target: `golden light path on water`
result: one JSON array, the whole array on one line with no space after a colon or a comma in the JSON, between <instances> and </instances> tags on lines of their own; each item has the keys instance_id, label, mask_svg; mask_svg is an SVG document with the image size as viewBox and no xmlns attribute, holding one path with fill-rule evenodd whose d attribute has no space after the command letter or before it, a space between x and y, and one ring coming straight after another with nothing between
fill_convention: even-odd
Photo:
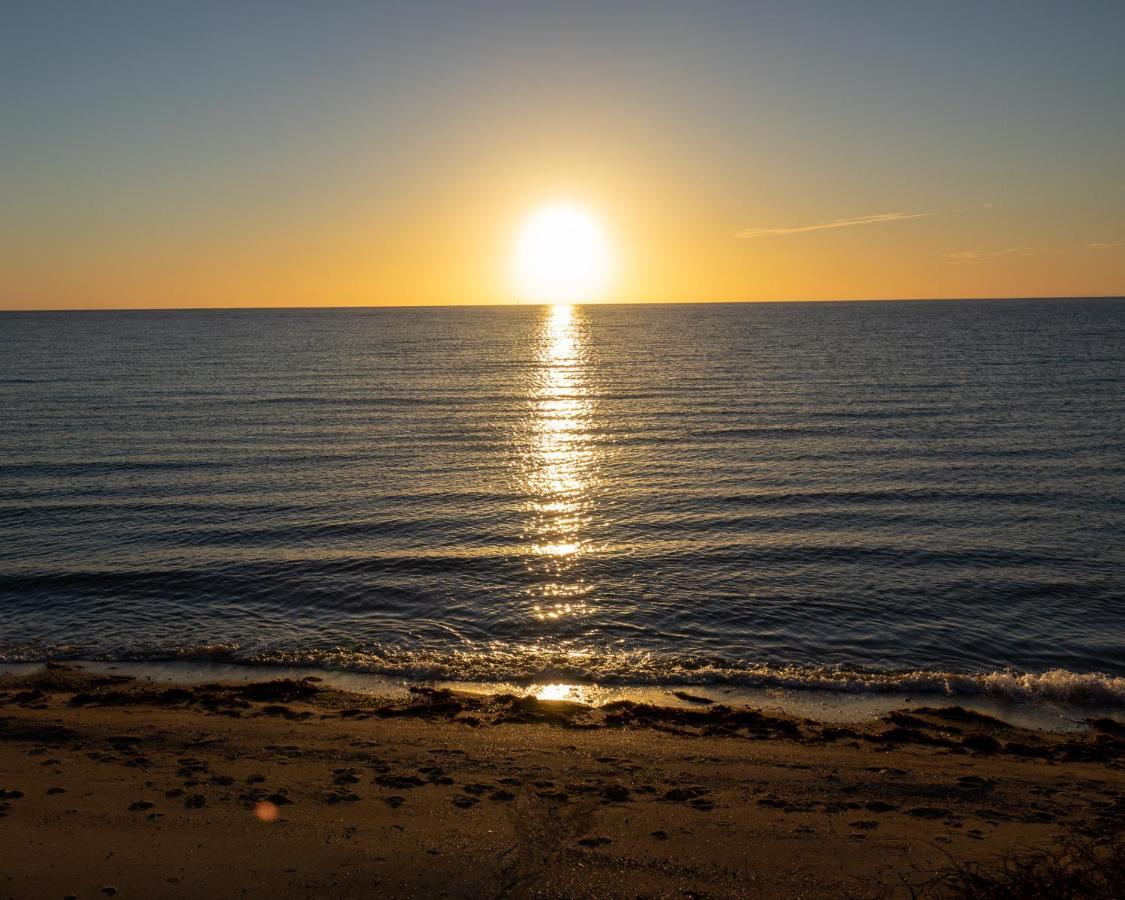
<instances>
[{"instance_id":1,"label":"golden light path on water","mask_svg":"<svg viewBox=\"0 0 1125 900\"><path fill-rule=\"evenodd\" d=\"M594 586L584 575L579 562L599 550L590 534L599 484L600 446L594 435L595 398L590 375L594 363L590 355L587 320L580 306L557 304L543 307L535 326L532 373L527 388L527 415L518 431L516 469L517 487L524 498L523 561L532 576L523 613L535 621L538 638L522 644L516 651L527 658L528 668L549 671L563 658L577 664L594 651L571 641L592 615ZM591 701L590 685L542 682L525 686L524 691L541 699Z\"/></svg>"},{"instance_id":2,"label":"golden light path on water","mask_svg":"<svg viewBox=\"0 0 1125 900\"><path fill-rule=\"evenodd\" d=\"M524 486L529 498L529 524L524 538L532 544L527 565L540 575L531 610L540 621L585 616L589 611L587 598L592 587L574 572L575 560L592 549L584 533L590 520L592 494L596 475L596 450L590 434L593 409L585 374L588 363L584 319L580 308L561 304L548 307L538 330L536 375L530 398L530 423L524 461Z\"/></svg>"}]
</instances>

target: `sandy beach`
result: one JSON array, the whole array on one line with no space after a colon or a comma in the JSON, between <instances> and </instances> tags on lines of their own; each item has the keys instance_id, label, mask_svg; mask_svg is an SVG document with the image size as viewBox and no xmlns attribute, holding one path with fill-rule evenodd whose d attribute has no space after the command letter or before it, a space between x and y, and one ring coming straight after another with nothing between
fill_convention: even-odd
<instances>
[{"instance_id":1,"label":"sandy beach","mask_svg":"<svg viewBox=\"0 0 1125 900\"><path fill-rule=\"evenodd\" d=\"M57 666L0 682L0 896L5 898L334 896L701 897L941 896L941 875L949 866L1074 837L1112 837L1125 825L1125 727L1100 719L1080 734L1025 731L959 707L912 709L860 726L840 726L709 703L687 710L622 701L599 707L507 695L489 698L418 687L406 700L363 697L322 686L317 680L178 686Z\"/></svg>"}]
</instances>

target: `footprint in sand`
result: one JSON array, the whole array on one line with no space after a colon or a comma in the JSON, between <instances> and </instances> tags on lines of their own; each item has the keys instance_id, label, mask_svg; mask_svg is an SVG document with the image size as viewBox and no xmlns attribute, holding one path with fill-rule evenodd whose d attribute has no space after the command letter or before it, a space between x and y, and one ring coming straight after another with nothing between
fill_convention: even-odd
<instances>
[{"instance_id":1,"label":"footprint in sand","mask_svg":"<svg viewBox=\"0 0 1125 900\"><path fill-rule=\"evenodd\" d=\"M710 790L697 786L682 788L672 788L665 793L663 799L667 801L676 802L681 802L690 801L701 797L709 792Z\"/></svg>"},{"instance_id":2,"label":"footprint in sand","mask_svg":"<svg viewBox=\"0 0 1125 900\"><path fill-rule=\"evenodd\" d=\"M470 794L477 795L483 794L494 789L495 785L484 783L467 783L463 786L463 790Z\"/></svg>"},{"instance_id":3,"label":"footprint in sand","mask_svg":"<svg viewBox=\"0 0 1125 900\"><path fill-rule=\"evenodd\" d=\"M622 785L612 785L603 789L602 796L606 802L628 802L631 798L631 791Z\"/></svg>"},{"instance_id":4,"label":"footprint in sand","mask_svg":"<svg viewBox=\"0 0 1125 900\"><path fill-rule=\"evenodd\" d=\"M943 808L929 807L917 807L908 811L908 814L915 817L927 819L936 819L945 817L949 815L949 811Z\"/></svg>"},{"instance_id":5,"label":"footprint in sand","mask_svg":"<svg viewBox=\"0 0 1125 900\"><path fill-rule=\"evenodd\" d=\"M409 789L422 786L426 783L419 777L411 775L380 775L374 779L376 783L382 786L397 789Z\"/></svg>"},{"instance_id":6,"label":"footprint in sand","mask_svg":"<svg viewBox=\"0 0 1125 900\"><path fill-rule=\"evenodd\" d=\"M11 804L5 801L22 798L24 796L21 790L6 790L0 789L0 817L4 817L11 807Z\"/></svg>"}]
</instances>

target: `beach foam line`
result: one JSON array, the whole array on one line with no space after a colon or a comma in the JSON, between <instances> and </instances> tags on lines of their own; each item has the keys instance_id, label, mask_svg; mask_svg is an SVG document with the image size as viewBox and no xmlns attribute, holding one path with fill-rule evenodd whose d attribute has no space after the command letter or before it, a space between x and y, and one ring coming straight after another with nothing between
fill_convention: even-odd
<instances>
[{"instance_id":1,"label":"beach foam line","mask_svg":"<svg viewBox=\"0 0 1125 900\"><path fill-rule=\"evenodd\" d=\"M990 697L1025 703L1046 702L1125 709L1125 677L1099 672L1076 672L1059 667L1038 673L1007 669L980 672L919 669L897 670L734 663L728 660L657 654L647 651L578 652L538 647L493 646L487 650L416 650L382 647L360 651L351 649L253 650L222 643L160 648L114 654L88 654L75 646L44 648L0 646L0 663L43 662L48 659L111 662L228 663L268 668L289 667L371 675L414 682L464 682L526 684L562 682L626 687L690 686L865 695L922 694L955 698Z\"/></svg>"}]
</instances>

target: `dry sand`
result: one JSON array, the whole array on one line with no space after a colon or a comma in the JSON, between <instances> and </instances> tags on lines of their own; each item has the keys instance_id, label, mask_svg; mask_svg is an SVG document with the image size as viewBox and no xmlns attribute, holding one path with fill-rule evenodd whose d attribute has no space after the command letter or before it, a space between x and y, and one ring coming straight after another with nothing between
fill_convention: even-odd
<instances>
[{"instance_id":1,"label":"dry sand","mask_svg":"<svg viewBox=\"0 0 1125 900\"><path fill-rule=\"evenodd\" d=\"M934 875L955 860L986 858L1014 847L1046 845L1064 835L1110 836L1125 827L1125 728L1103 719L1078 736L1024 731L957 707L896 713L868 726L844 727L713 705L687 711L623 702L599 708L513 697L486 698L418 689L408 701L364 698L319 686L316 681L174 687L56 667L34 675L0 680L0 898L193 897L867 897L941 894Z\"/></svg>"}]
</instances>

